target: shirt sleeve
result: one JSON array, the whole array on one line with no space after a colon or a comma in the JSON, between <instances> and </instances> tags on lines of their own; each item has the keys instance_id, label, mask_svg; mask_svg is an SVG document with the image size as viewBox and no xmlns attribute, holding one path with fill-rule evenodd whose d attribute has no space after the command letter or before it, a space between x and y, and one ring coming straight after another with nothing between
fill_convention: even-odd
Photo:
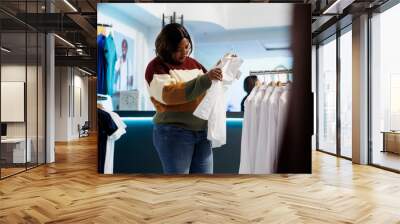
<instances>
[{"instance_id":1,"label":"shirt sleeve","mask_svg":"<svg viewBox=\"0 0 400 224\"><path fill-rule=\"evenodd\" d=\"M149 64L146 70L146 79L148 83L149 87L149 93L152 98L161 103L167 105L177 105L186 103L194 100L198 97L205 93L205 92L211 85L211 80L204 74L205 68L195 69L189 70L186 75L196 77L191 80L186 82L177 77L172 74L170 74L168 69L159 64Z\"/></svg>"}]
</instances>

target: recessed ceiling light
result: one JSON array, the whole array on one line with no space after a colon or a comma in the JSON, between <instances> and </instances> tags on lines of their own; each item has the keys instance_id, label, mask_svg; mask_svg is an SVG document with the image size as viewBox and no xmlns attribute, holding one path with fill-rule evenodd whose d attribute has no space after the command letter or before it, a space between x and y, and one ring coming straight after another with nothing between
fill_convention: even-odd
<instances>
[{"instance_id":1,"label":"recessed ceiling light","mask_svg":"<svg viewBox=\"0 0 400 224\"><path fill-rule=\"evenodd\" d=\"M74 48L75 48L75 45L74 45L65 39L60 36L56 34L53 35L68 45Z\"/></svg>"},{"instance_id":2,"label":"recessed ceiling light","mask_svg":"<svg viewBox=\"0 0 400 224\"><path fill-rule=\"evenodd\" d=\"M78 67L78 71L79 70L84 73L88 75L93 75L87 71L82 69Z\"/></svg>"},{"instance_id":3,"label":"recessed ceiling light","mask_svg":"<svg viewBox=\"0 0 400 224\"><path fill-rule=\"evenodd\" d=\"M78 11L68 0L64 0L64 1L73 11L78 12Z\"/></svg>"},{"instance_id":4,"label":"recessed ceiling light","mask_svg":"<svg viewBox=\"0 0 400 224\"><path fill-rule=\"evenodd\" d=\"M2 52L3 51L7 53L10 53L12 51L6 48L2 47L0 48Z\"/></svg>"},{"instance_id":5,"label":"recessed ceiling light","mask_svg":"<svg viewBox=\"0 0 400 224\"><path fill-rule=\"evenodd\" d=\"M322 14L339 14L343 13L343 9L344 9L355 1L356 0L337 0L326 9L324 11Z\"/></svg>"}]
</instances>

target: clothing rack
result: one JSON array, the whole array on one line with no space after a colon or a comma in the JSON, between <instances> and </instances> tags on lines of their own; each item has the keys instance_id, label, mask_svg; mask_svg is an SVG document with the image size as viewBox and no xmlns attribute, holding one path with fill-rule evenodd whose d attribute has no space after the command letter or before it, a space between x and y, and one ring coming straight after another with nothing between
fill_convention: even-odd
<instances>
[{"instance_id":1,"label":"clothing rack","mask_svg":"<svg viewBox=\"0 0 400 224\"><path fill-rule=\"evenodd\" d=\"M113 26L109 24L105 24L97 23L97 26L110 27L110 28Z\"/></svg>"},{"instance_id":2,"label":"clothing rack","mask_svg":"<svg viewBox=\"0 0 400 224\"><path fill-rule=\"evenodd\" d=\"M257 75L255 76L264 75L272 75L287 74L287 80L290 80L290 75L293 74L293 70L291 69L283 69L279 70L265 70L251 71L250 70L249 75Z\"/></svg>"},{"instance_id":3,"label":"clothing rack","mask_svg":"<svg viewBox=\"0 0 400 224\"><path fill-rule=\"evenodd\" d=\"M176 23L176 17L177 19L176 12L173 12L173 15L171 16L166 16L163 12L162 17L162 26L163 28L166 24L166 21L165 21L167 17L169 17L169 22L172 23ZM183 13L180 17L180 24L183 25L184 21L183 17Z\"/></svg>"},{"instance_id":4,"label":"clothing rack","mask_svg":"<svg viewBox=\"0 0 400 224\"><path fill-rule=\"evenodd\" d=\"M293 73L292 69L286 69L282 70L264 70L254 71L250 71L250 75L270 75L281 74L285 73L287 74L291 74Z\"/></svg>"},{"instance_id":5,"label":"clothing rack","mask_svg":"<svg viewBox=\"0 0 400 224\"><path fill-rule=\"evenodd\" d=\"M98 94L97 99L98 100L107 100L107 97L103 96L99 96Z\"/></svg>"}]
</instances>

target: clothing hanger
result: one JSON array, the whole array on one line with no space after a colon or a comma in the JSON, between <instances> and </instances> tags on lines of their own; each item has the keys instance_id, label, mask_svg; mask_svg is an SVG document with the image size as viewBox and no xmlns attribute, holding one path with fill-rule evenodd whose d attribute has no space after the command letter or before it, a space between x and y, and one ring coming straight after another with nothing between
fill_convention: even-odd
<instances>
[{"instance_id":1,"label":"clothing hanger","mask_svg":"<svg viewBox=\"0 0 400 224\"><path fill-rule=\"evenodd\" d=\"M104 110L104 108L102 104L98 103L97 104L97 108L100 109Z\"/></svg>"},{"instance_id":2,"label":"clothing hanger","mask_svg":"<svg viewBox=\"0 0 400 224\"><path fill-rule=\"evenodd\" d=\"M105 31L105 27L101 26L98 25L97 30L97 35L101 35L100 34L104 35Z\"/></svg>"},{"instance_id":3,"label":"clothing hanger","mask_svg":"<svg viewBox=\"0 0 400 224\"><path fill-rule=\"evenodd\" d=\"M281 82L279 78L279 74L277 74L278 78L277 84L275 84L279 87L282 87L283 86L283 82Z\"/></svg>"}]
</instances>

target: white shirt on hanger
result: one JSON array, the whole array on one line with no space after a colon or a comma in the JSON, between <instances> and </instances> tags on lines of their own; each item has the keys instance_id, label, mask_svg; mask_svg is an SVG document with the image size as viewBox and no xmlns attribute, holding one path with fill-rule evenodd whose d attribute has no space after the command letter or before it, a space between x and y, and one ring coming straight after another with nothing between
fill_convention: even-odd
<instances>
[{"instance_id":1,"label":"white shirt on hanger","mask_svg":"<svg viewBox=\"0 0 400 224\"><path fill-rule=\"evenodd\" d=\"M255 92L253 97L249 99L249 97L245 100L248 101L247 109L250 112L248 118L249 122L248 129L248 133L246 143L246 148L240 150L247 154L247 162L244 160L241 164L239 169L239 173L253 173L254 169L254 163L256 155L256 146L257 136L259 125L260 102L264 95L266 90L265 86L261 86L252 90L257 92ZM246 106L245 109L246 111Z\"/></svg>"},{"instance_id":2,"label":"white shirt on hanger","mask_svg":"<svg viewBox=\"0 0 400 224\"><path fill-rule=\"evenodd\" d=\"M286 125L288 114L289 101L290 91L290 86L288 83L288 86L282 87L284 89L279 99L278 112L278 121L276 141L277 143L277 148L275 156L275 163L273 169L275 173L277 170L277 164L279 157L280 149L280 145L283 139L284 130Z\"/></svg>"},{"instance_id":3,"label":"white shirt on hanger","mask_svg":"<svg viewBox=\"0 0 400 224\"><path fill-rule=\"evenodd\" d=\"M268 123L269 119L268 106L268 102L270 98L273 93L277 88L271 85L269 85L263 98L260 103L261 107L259 117L260 115L259 129L257 137L256 150L256 154L254 162L255 164L255 168L253 173L260 174L264 174L269 173L269 168L270 164L268 162L268 154L267 147L268 143L267 138L271 130Z\"/></svg>"},{"instance_id":4,"label":"white shirt on hanger","mask_svg":"<svg viewBox=\"0 0 400 224\"><path fill-rule=\"evenodd\" d=\"M212 145L212 148L220 147L226 143L226 98L225 93L228 88L232 82L240 77L240 73L239 68L243 62L242 58L237 57L233 57L230 55L226 55L221 59L221 63L215 66L221 68L223 76L222 82L220 81L213 80L211 86L207 92L205 96L201 102L193 113L193 115L200 118L204 120L208 120L208 126L207 139L211 141Z\"/></svg>"},{"instance_id":5,"label":"white shirt on hanger","mask_svg":"<svg viewBox=\"0 0 400 224\"><path fill-rule=\"evenodd\" d=\"M251 169L250 167L251 161L249 156L250 156L248 151L249 149L250 133L250 128L251 120L250 122L251 114L251 105L250 105L253 98L256 94L257 93L260 86L255 86L246 99L244 103L244 112L242 126L241 147L241 151L240 164L239 173L243 174L245 173L249 173Z\"/></svg>"},{"instance_id":6,"label":"white shirt on hanger","mask_svg":"<svg viewBox=\"0 0 400 224\"><path fill-rule=\"evenodd\" d=\"M274 172L273 168L275 165L275 159L278 148L278 144L276 139L278 128L278 110L279 100L281 95L284 90L282 87L277 87L273 93L271 95L267 103L268 122L268 126L269 132L268 130L267 140L268 144L266 146L267 156L264 161L264 162L268 164L267 169L265 172L266 174ZM258 161L261 162L263 161Z\"/></svg>"},{"instance_id":7,"label":"white shirt on hanger","mask_svg":"<svg viewBox=\"0 0 400 224\"><path fill-rule=\"evenodd\" d=\"M105 155L104 170L104 174L113 174L114 162L114 149L115 141L117 141L120 137L126 133L126 125L119 116L119 115L114 112L105 110L103 110L110 114L111 117L118 128L112 135L107 137L106 156Z\"/></svg>"}]
</instances>

